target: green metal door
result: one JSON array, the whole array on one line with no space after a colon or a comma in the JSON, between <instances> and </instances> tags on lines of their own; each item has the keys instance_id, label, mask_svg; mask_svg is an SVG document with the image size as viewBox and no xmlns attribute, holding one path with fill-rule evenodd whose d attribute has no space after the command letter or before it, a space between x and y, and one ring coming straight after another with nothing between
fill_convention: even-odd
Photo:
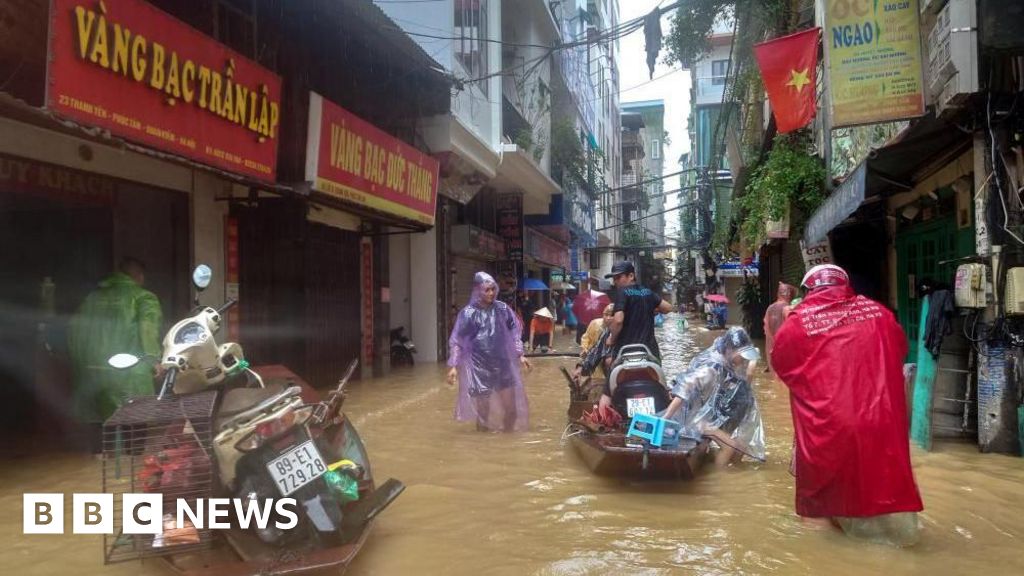
<instances>
[{"instance_id":1,"label":"green metal door","mask_svg":"<svg viewBox=\"0 0 1024 576\"><path fill-rule=\"evenodd\" d=\"M958 229L952 216L913 226L899 233L896 240L897 262L897 316L906 333L910 345L909 358L913 361L917 356L917 339L923 323L921 317L921 302L916 285L925 278L952 286L958 262L954 260L974 253L973 236L973 227Z\"/></svg>"}]
</instances>

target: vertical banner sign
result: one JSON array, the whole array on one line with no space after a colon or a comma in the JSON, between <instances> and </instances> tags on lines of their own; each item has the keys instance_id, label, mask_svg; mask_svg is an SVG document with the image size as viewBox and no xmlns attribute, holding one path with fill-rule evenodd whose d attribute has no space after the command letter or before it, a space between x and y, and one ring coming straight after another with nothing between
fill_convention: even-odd
<instances>
[{"instance_id":1,"label":"vertical banner sign","mask_svg":"<svg viewBox=\"0 0 1024 576\"><path fill-rule=\"evenodd\" d=\"M918 5L918 0L883 1L875 0L824 0L826 4L826 27L824 38L834 127L885 122L921 116L925 111Z\"/></svg>"},{"instance_id":2,"label":"vertical banner sign","mask_svg":"<svg viewBox=\"0 0 1024 576\"><path fill-rule=\"evenodd\" d=\"M362 305L361 331L362 337L363 367L373 366L374 350L374 322L373 309L375 292L373 288L373 244L367 241L361 243L362 283L361 295Z\"/></svg>"},{"instance_id":3,"label":"vertical banner sign","mask_svg":"<svg viewBox=\"0 0 1024 576\"><path fill-rule=\"evenodd\" d=\"M142 0L87 2L76 0L51 0L49 51L47 74L46 107L59 115L92 126L98 126L128 140L263 181L275 182L282 78Z\"/></svg>"},{"instance_id":4,"label":"vertical banner sign","mask_svg":"<svg viewBox=\"0 0 1024 576\"><path fill-rule=\"evenodd\" d=\"M507 243L507 252L509 260L522 262L524 253L524 231L522 197L520 193L504 193L497 196L497 213L499 234Z\"/></svg>"},{"instance_id":5,"label":"vertical banner sign","mask_svg":"<svg viewBox=\"0 0 1024 576\"><path fill-rule=\"evenodd\" d=\"M238 218L231 216L225 216L225 232L226 238L225 243L226 283L225 287L227 299L233 299L238 300L239 296L240 263L239 256L239 237ZM237 305L228 313L227 332L229 341L238 341L240 337L240 311Z\"/></svg>"}]
</instances>

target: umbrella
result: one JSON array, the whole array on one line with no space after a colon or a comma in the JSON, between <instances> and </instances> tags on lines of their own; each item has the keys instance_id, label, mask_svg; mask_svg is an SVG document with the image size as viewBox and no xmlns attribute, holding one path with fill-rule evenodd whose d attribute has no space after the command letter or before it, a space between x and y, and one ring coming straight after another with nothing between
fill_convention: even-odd
<instances>
[{"instance_id":1,"label":"umbrella","mask_svg":"<svg viewBox=\"0 0 1024 576\"><path fill-rule=\"evenodd\" d=\"M521 281L519 289L529 291L546 291L550 289L540 280L535 278L525 278Z\"/></svg>"},{"instance_id":2,"label":"umbrella","mask_svg":"<svg viewBox=\"0 0 1024 576\"><path fill-rule=\"evenodd\" d=\"M706 301L716 302L729 303L729 299L725 296L720 294L709 294L704 297Z\"/></svg>"}]
</instances>

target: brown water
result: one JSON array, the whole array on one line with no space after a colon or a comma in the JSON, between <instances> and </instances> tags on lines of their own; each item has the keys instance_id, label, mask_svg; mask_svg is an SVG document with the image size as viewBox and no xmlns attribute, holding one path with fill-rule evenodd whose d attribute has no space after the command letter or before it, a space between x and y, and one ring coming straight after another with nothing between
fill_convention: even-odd
<instances>
[{"instance_id":1,"label":"brown water","mask_svg":"<svg viewBox=\"0 0 1024 576\"><path fill-rule=\"evenodd\" d=\"M354 576L420 574L486 575L681 574L1024 574L1024 459L978 453L973 446L939 443L934 453L913 452L914 469L925 503L921 544L904 550L854 541L835 531L806 527L793 515L793 480L787 471L792 430L785 386L763 374L756 386L767 430L768 462L719 470L709 465L691 483L647 483L600 479L589 474L569 445L563 443L567 389L557 369L567 358L538 359L527 381L531 413L530 432L517 435L481 434L450 419L456 392L443 384L443 368L425 365L355 387L346 405L368 448L377 478L399 477L409 488L379 519L367 545L348 573ZM66 456L5 461L0 469L0 563L4 574L164 574L157 563L102 566L98 536L20 536L21 492L98 490L98 466L88 458ZM661 336L669 375L711 339L709 333L680 332L671 316Z\"/></svg>"}]
</instances>

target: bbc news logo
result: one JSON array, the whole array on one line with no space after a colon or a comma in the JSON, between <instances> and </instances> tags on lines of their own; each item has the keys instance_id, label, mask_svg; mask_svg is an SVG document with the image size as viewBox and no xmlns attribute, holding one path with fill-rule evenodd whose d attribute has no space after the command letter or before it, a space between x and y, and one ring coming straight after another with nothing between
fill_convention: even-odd
<instances>
[{"instance_id":1,"label":"bbc news logo","mask_svg":"<svg viewBox=\"0 0 1024 576\"><path fill-rule=\"evenodd\" d=\"M212 498L192 500L176 499L174 528L227 529L232 527L232 515L236 526L247 529L253 526L264 531L272 522L278 530L294 529L298 525L297 502L293 497L274 500ZM121 531L125 534L146 534L157 535L165 532L164 507L164 496L160 494L144 494L126 493L121 495ZM72 534L113 534L116 511L113 494L103 493L72 494ZM61 493L25 493L23 497L23 534L65 534L65 495Z\"/></svg>"}]
</instances>

